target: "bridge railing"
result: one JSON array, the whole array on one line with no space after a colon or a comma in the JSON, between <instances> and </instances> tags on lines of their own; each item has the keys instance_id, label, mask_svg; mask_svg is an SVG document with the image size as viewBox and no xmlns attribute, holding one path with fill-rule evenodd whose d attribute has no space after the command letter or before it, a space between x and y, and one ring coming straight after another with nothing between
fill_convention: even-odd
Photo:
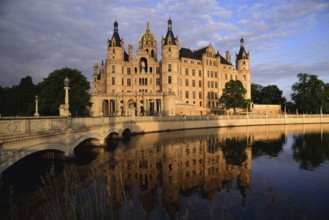
<instances>
[{"instance_id":1,"label":"bridge railing","mask_svg":"<svg viewBox=\"0 0 329 220\"><path fill-rule=\"evenodd\" d=\"M70 119L66 117L5 117L7 118L2 117L0 121L0 136L14 135L18 135L36 133L44 133L58 131L63 131L67 130L70 126Z\"/></svg>"},{"instance_id":2,"label":"bridge railing","mask_svg":"<svg viewBox=\"0 0 329 220\"><path fill-rule=\"evenodd\" d=\"M61 132L72 129L82 129L95 126L101 126L119 123L144 122L161 121L178 121L191 120L195 121L200 120L221 120L250 119L273 119L278 118L294 119L301 118L305 119L312 118L329 118L329 114L306 114L292 115L288 114L274 115L248 114L250 115L216 115L194 116L131 116L109 117L79 117L75 118L67 117L4 117L0 118L0 138L8 136L16 136L29 135L37 133L46 133Z\"/></svg>"}]
</instances>

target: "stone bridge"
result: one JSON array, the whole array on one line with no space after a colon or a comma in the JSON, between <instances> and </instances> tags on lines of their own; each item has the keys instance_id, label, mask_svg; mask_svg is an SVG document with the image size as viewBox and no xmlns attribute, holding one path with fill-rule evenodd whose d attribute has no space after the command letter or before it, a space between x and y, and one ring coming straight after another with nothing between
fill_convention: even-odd
<instances>
[{"instance_id":1,"label":"stone bridge","mask_svg":"<svg viewBox=\"0 0 329 220\"><path fill-rule=\"evenodd\" d=\"M96 139L101 144L103 144L106 138L112 135L119 136L123 136L131 133L134 129L134 124L131 117L94 117L82 118L60 117L18 118L2 118L0 121L0 174L10 166L22 158L35 152L46 150L58 150L63 152L67 155L72 155L76 147L85 140L92 139Z\"/></svg>"},{"instance_id":2,"label":"stone bridge","mask_svg":"<svg viewBox=\"0 0 329 220\"><path fill-rule=\"evenodd\" d=\"M58 150L65 153L68 156L73 154L76 147L85 140L97 140L101 146L108 136L115 135L121 137L131 133L144 133L160 131L180 130L202 128L228 127L262 125L314 124L329 124L329 115L320 114L322 115L244 115L232 116L228 115L216 116L143 116L139 117L133 116L107 117L88 117L82 118L60 117L24 117L0 118L0 176L2 172L22 158L38 151L47 150Z\"/></svg>"}]
</instances>

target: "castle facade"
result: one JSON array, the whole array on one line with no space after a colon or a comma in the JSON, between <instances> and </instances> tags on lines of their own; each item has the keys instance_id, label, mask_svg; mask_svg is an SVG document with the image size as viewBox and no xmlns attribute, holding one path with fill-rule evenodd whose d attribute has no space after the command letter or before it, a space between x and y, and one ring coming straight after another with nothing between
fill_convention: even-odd
<instances>
[{"instance_id":1,"label":"castle facade","mask_svg":"<svg viewBox=\"0 0 329 220\"><path fill-rule=\"evenodd\" d=\"M114 24L113 36L108 40L106 60L99 66L97 61L94 65L91 100L93 104L91 110L91 116L108 116L131 115L141 116L156 115L203 115L212 113L217 114L222 111L222 106L219 100L226 82L239 79L247 90L246 99L250 99L251 95L250 66L250 56L244 48L244 38L240 39L240 51L236 54L235 67L232 63L230 52L226 51L225 58L215 50L211 44L198 50L191 50L187 48L180 48L178 36L174 36L172 19L169 19L167 33L161 40L161 60L158 60L157 41L150 29L149 23L147 23L146 31L141 35L136 57L133 53L133 46L128 44L128 54L125 50L123 38L120 38L117 20Z\"/></svg>"}]
</instances>

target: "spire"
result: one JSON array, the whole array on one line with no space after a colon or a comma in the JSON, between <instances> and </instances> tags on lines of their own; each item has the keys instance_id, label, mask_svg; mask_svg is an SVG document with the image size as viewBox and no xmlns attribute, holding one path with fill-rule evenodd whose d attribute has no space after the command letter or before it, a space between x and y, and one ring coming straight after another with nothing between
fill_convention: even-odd
<instances>
[{"instance_id":1,"label":"spire","mask_svg":"<svg viewBox=\"0 0 329 220\"><path fill-rule=\"evenodd\" d=\"M249 53L246 52L244 46L244 39L245 38L241 37L240 42L240 49L238 54L237 55L237 60L245 59L249 59Z\"/></svg>"},{"instance_id":2,"label":"spire","mask_svg":"<svg viewBox=\"0 0 329 220\"><path fill-rule=\"evenodd\" d=\"M170 17L169 16L168 25L168 30L165 38L163 39L164 45L176 45L177 36L175 39L172 29L172 21Z\"/></svg>"},{"instance_id":3,"label":"spire","mask_svg":"<svg viewBox=\"0 0 329 220\"><path fill-rule=\"evenodd\" d=\"M118 24L117 19L115 19L114 26L114 31L112 36L109 40L109 47L113 47L113 46L117 47L121 47L121 40L119 34L118 28ZM112 41L115 40L115 42Z\"/></svg>"},{"instance_id":4,"label":"spire","mask_svg":"<svg viewBox=\"0 0 329 220\"><path fill-rule=\"evenodd\" d=\"M172 31L172 21L170 17L169 16L168 25L168 31Z\"/></svg>"},{"instance_id":5,"label":"spire","mask_svg":"<svg viewBox=\"0 0 329 220\"><path fill-rule=\"evenodd\" d=\"M114 32L118 33L116 32L118 32L118 24L117 19L115 19L114 26Z\"/></svg>"},{"instance_id":6,"label":"spire","mask_svg":"<svg viewBox=\"0 0 329 220\"><path fill-rule=\"evenodd\" d=\"M150 32L150 25L148 20L147 24L147 28L146 31L149 32Z\"/></svg>"},{"instance_id":7,"label":"spire","mask_svg":"<svg viewBox=\"0 0 329 220\"><path fill-rule=\"evenodd\" d=\"M240 47L244 47L244 40L243 36L241 36L240 43Z\"/></svg>"}]
</instances>

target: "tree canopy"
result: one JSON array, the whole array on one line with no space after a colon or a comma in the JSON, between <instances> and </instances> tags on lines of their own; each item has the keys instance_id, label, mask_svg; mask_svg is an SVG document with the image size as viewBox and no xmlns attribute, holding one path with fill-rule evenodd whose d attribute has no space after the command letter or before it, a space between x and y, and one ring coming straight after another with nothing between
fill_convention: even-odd
<instances>
[{"instance_id":1,"label":"tree canopy","mask_svg":"<svg viewBox=\"0 0 329 220\"><path fill-rule=\"evenodd\" d=\"M34 112L35 94L36 96L37 86L33 84L32 77L28 76L21 79L19 85L12 86L11 88L0 88L0 114L3 116L11 116L20 115L24 116L29 115L33 115Z\"/></svg>"},{"instance_id":2,"label":"tree canopy","mask_svg":"<svg viewBox=\"0 0 329 220\"><path fill-rule=\"evenodd\" d=\"M69 109L72 115L80 115L85 113L87 107L91 105L90 100L90 93L89 95L90 84L87 80L85 76L79 70L75 69L65 68L61 68L63 69L56 70L49 74L49 76L43 80L40 84L39 105L39 111L41 115L59 115L59 106L64 103L65 96L64 85L64 80L66 76L70 79L69 102L70 107Z\"/></svg>"},{"instance_id":3,"label":"tree canopy","mask_svg":"<svg viewBox=\"0 0 329 220\"><path fill-rule=\"evenodd\" d=\"M315 75L310 75L306 73L300 73L296 76L298 77L298 81L292 85L292 92L291 97L294 102L296 107L300 113L320 113L320 108L325 113L329 113L329 83L326 84Z\"/></svg>"},{"instance_id":4,"label":"tree canopy","mask_svg":"<svg viewBox=\"0 0 329 220\"><path fill-rule=\"evenodd\" d=\"M251 84L251 98L254 103L259 104L283 104L286 102L286 98L282 96L283 92L275 85L269 85L264 87L258 84Z\"/></svg>"},{"instance_id":5,"label":"tree canopy","mask_svg":"<svg viewBox=\"0 0 329 220\"><path fill-rule=\"evenodd\" d=\"M227 109L233 108L235 115L236 109L237 108L241 108L246 107L246 102L244 98L245 94L246 94L246 90L242 84L241 81L237 80L229 80L231 81L225 83L225 88L223 89L223 93L219 100L220 102L224 104Z\"/></svg>"}]
</instances>

